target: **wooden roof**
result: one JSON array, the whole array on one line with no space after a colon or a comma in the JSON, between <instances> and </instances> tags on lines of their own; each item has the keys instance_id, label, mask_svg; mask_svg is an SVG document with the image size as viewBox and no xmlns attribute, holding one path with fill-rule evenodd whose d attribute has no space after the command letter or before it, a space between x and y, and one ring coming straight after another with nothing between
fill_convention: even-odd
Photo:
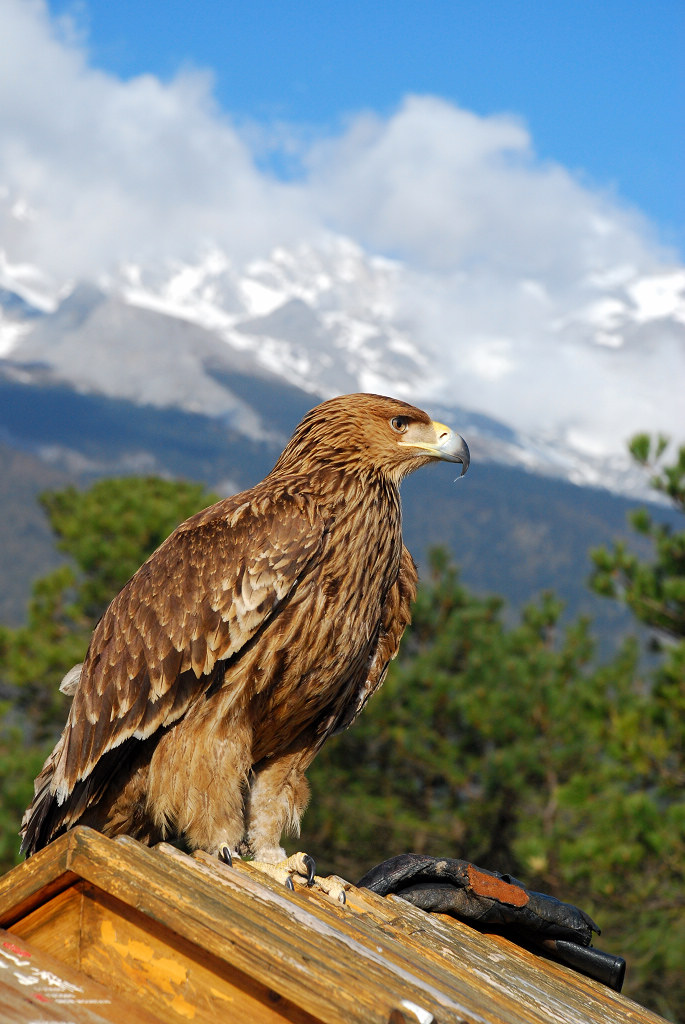
<instances>
[{"instance_id":1,"label":"wooden roof","mask_svg":"<svg viewBox=\"0 0 685 1024\"><path fill-rule=\"evenodd\" d=\"M38 1021L115 1022L219 1022L363 1024L553 1024L656 1024L663 1019L598 983L492 934L485 934L448 916L426 913L395 897L382 898L351 886L344 907L313 890L298 887L293 894L243 862L229 868L202 852L190 857L164 843L150 849L125 836L112 841L79 826L0 879L0 967L0 1019L15 1024Z\"/></svg>"}]
</instances>

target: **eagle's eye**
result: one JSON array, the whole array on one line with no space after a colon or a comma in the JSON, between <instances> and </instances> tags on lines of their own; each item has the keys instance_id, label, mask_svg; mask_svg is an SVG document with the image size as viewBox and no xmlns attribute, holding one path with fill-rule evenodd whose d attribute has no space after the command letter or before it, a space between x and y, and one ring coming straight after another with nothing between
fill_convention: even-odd
<instances>
[{"instance_id":1,"label":"eagle's eye","mask_svg":"<svg viewBox=\"0 0 685 1024\"><path fill-rule=\"evenodd\" d=\"M390 421L390 425L395 432L402 434L406 432L409 424L409 418L405 416L395 416Z\"/></svg>"}]
</instances>

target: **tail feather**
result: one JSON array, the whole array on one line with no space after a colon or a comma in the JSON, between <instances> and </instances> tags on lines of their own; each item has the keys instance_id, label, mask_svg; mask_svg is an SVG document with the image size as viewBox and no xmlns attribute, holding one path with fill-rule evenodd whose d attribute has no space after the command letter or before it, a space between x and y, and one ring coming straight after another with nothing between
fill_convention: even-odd
<instances>
[{"instance_id":1,"label":"tail feather","mask_svg":"<svg viewBox=\"0 0 685 1024\"><path fill-rule=\"evenodd\" d=\"M51 788L55 769L56 749L49 757L34 784L34 799L24 814L21 826L22 841L20 851L28 857L42 847L59 833L59 825L56 820L56 812L59 806L55 795Z\"/></svg>"},{"instance_id":2,"label":"tail feather","mask_svg":"<svg viewBox=\"0 0 685 1024\"><path fill-rule=\"evenodd\" d=\"M140 741L131 737L118 746L102 755L89 775L76 783L64 799L60 800L55 783L55 773L60 751L60 743L52 752L34 784L34 799L23 817L21 829L22 841L20 850L27 858L74 826L103 799L110 784L125 762L135 760L135 748L140 746Z\"/></svg>"}]
</instances>

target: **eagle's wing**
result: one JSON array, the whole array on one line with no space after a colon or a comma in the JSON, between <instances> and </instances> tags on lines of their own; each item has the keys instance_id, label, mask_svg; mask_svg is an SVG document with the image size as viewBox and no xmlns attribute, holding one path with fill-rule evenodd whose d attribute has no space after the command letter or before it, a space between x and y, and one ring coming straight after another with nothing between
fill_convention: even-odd
<instances>
[{"instance_id":1,"label":"eagle's wing","mask_svg":"<svg viewBox=\"0 0 685 1024\"><path fill-rule=\"evenodd\" d=\"M358 716L370 698L383 684L391 661L396 657L404 631L411 621L411 607L415 599L418 577L416 567L410 552L403 546L399 573L395 582L388 591L383 607L377 643L362 683L355 696L332 726L331 732L337 733L349 727Z\"/></svg>"},{"instance_id":2,"label":"eagle's wing","mask_svg":"<svg viewBox=\"0 0 685 1024\"><path fill-rule=\"evenodd\" d=\"M315 560L322 546L324 525L311 497L263 491L248 501L227 500L183 523L138 571L110 605L94 631L55 765L50 787L61 805L79 780L87 778L102 755L132 737L142 740L181 717L195 698L215 683L217 662L235 657L277 610Z\"/></svg>"}]
</instances>

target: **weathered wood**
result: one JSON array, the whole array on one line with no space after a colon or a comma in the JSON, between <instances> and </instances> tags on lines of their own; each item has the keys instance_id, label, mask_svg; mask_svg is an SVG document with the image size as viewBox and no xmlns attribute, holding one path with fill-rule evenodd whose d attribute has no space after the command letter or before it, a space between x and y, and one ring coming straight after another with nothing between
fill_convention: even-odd
<instances>
[{"instance_id":1,"label":"weathered wood","mask_svg":"<svg viewBox=\"0 0 685 1024\"><path fill-rule=\"evenodd\" d=\"M80 968L80 948L81 918L83 899L81 888L82 883L77 883L51 898L14 923L13 932L26 940L35 942L41 950L56 957L63 963L76 969Z\"/></svg>"},{"instance_id":2,"label":"weathered wood","mask_svg":"<svg viewBox=\"0 0 685 1024\"><path fill-rule=\"evenodd\" d=\"M360 913L372 915L382 929L402 930L404 947L415 951L417 957L428 959L438 958L456 973L464 972L475 979L481 999L487 994L500 1013L502 993L518 1002L519 1010L516 1019L534 1022L555 1020L599 1024L663 1024L663 1018L599 983L545 957L537 955L497 934L476 929L447 915L428 914L395 896L383 898L367 890L353 889L348 900Z\"/></svg>"},{"instance_id":3,"label":"weathered wood","mask_svg":"<svg viewBox=\"0 0 685 1024\"><path fill-rule=\"evenodd\" d=\"M432 944L438 945L447 962L479 978L481 998L487 993L497 1003L501 993L512 994L519 1000L519 1021L555 1021L572 1024L664 1024L662 1018L596 981L545 958L538 956L500 936L480 932L445 915L428 914L396 897L388 897L396 910L408 924L414 923L416 930L411 936L420 943L419 947L428 957ZM455 932L460 933L462 941L455 945Z\"/></svg>"},{"instance_id":4,"label":"weathered wood","mask_svg":"<svg viewBox=\"0 0 685 1024\"><path fill-rule=\"evenodd\" d=\"M380 929L401 935L404 948L415 952L417 958L428 960L438 958L454 973L464 972L480 981L479 991L483 999L487 993L494 1006L498 1003L498 992L504 991L519 1002L518 1020L532 1021L567 1020L601 1024L606 1022L632 1024L664 1024L663 1018L600 983L548 958L514 943L500 934L468 925L448 915L427 913L394 896L383 898L367 890L353 887L348 894L348 903L358 915L371 918Z\"/></svg>"},{"instance_id":5,"label":"weathered wood","mask_svg":"<svg viewBox=\"0 0 685 1024\"><path fill-rule=\"evenodd\" d=\"M570 1024L614 1024L619 1021L629 1024L662 1024L662 1018L596 981L513 943L499 935L480 931L447 915L429 914L396 897L382 898L369 891L351 887L347 895L347 915L317 892L303 887L299 891L307 901L310 912L338 916L337 927L342 931L351 928L357 939L381 951L389 966L403 964L434 984L442 985L465 1004L479 1009L479 1019L498 1024L515 1024L524 1020L533 1024L547 1024L554 1020ZM248 864L236 864L233 877L247 871L263 888L277 885ZM194 857L222 877L227 878L226 869L205 854L199 853ZM184 856L173 850L171 855Z\"/></svg>"},{"instance_id":6,"label":"weathered wood","mask_svg":"<svg viewBox=\"0 0 685 1024\"><path fill-rule=\"evenodd\" d=\"M301 1024L386 1024L391 1020L417 1020L412 1006L443 1024L664 1024L661 1018L599 984L497 936L484 933L443 915L428 914L395 897L384 898L351 887L345 907L304 886L291 893L246 863L229 868L203 853L189 857L164 843L152 850L126 837L111 841L85 828L76 828L0 880L0 917L33 941L132 1000L145 1003L163 1022L235 1020L271 1024L281 1020Z\"/></svg>"},{"instance_id":7,"label":"weathered wood","mask_svg":"<svg viewBox=\"0 0 685 1024\"><path fill-rule=\"evenodd\" d=\"M310 975L335 994L335 1006L325 1008L323 1019L337 1022L362 1020L387 1022L391 1012L407 999L445 1021L462 1020L466 1008L426 972L416 971L408 961L391 965L378 942L363 942L353 928L342 927L340 917L347 914L344 908L327 901L320 913L313 913L305 890L292 895L282 886L245 865L239 864L230 869L202 855L197 859L190 859L170 848L166 848L166 855L175 860L182 871L193 870L198 878L193 888L206 880L214 891L218 881L225 894L228 889L233 914L239 909L245 927L264 927L264 921L273 922L278 927L272 938L273 954L277 957L287 954L294 960L298 950L306 950Z\"/></svg>"},{"instance_id":8,"label":"weathered wood","mask_svg":"<svg viewBox=\"0 0 685 1024\"><path fill-rule=\"evenodd\" d=\"M314 1019L280 997L268 985L260 984L212 956L211 951L201 950L89 883L80 882L35 910L14 927L17 940L32 939L40 948L58 954L63 949L65 963L78 964L84 973L134 1001L143 1001L149 1010L165 1022L176 1020L223 1020L229 1012L238 1021L253 1021L257 1024L278 1024L286 1021L295 1024L314 1024Z\"/></svg>"},{"instance_id":9,"label":"weathered wood","mask_svg":"<svg viewBox=\"0 0 685 1024\"><path fill-rule=\"evenodd\" d=\"M139 857L146 881L144 897L146 909L160 920L167 919L191 941L214 948L216 954L259 976L270 975L272 987L322 1020L334 1024L387 1022L391 1010L405 998L424 1005L428 986L406 969L390 973L377 951L342 940L338 931L309 914L301 898L279 885L275 892L265 885L246 891L244 885L231 886L236 874L225 868L228 887L218 886L215 874L180 853L174 862L131 841L120 840L131 860ZM431 993L431 1013L439 1008L444 1020L461 1019L463 1009L448 994L437 989ZM171 879L176 879L177 903L171 915L166 896ZM130 859L127 883L132 879ZM104 881L99 870L100 885Z\"/></svg>"},{"instance_id":10,"label":"weathered wood","mask_svg":"<svg viewBox=\"0 0 685 1024\"><path fill-rule=\"evenodd\" d=\"M15 933L0 930L0 1021L4 1024L26 1024L39 1021L43 1024L51 1022L68 1022L72 1024L102 1024L107 1021L117 1024L159 1024L158 1019L152 1017L142 1009L126 1002L103 986L51 956Z\"/></svg>"},{"instance_id":11,"label":"weathered wood","mask_svg":"<svg viewBox=\"0 0 685 1024\"><path fill-rule=\"evenodd\" d=\"M387 1022L390 1012L411 990L410 979L388 977L378 958L364 966L364 987L359 986L359 963L352 974L340 965L335 934L321 934L316 922L302 921L297 897L288 897L285 889L277 899L264 890L260 901L242 892L240 900L233 897L226 907L225 894L211 877L188 879L179 874L178 865L125 836L113 842L88 829L78 828L58 840L69 844L68 869L118 898L203 950L212 949L217 956L258 980L267 978L271 989L314 1017L331 1024ZM30 862L13 870L21 872ZM42 851L30 860L41 858Z\"/></svg>"},{"instance_id":12,"label":"weathered wood","mask_svg":"<svg viewBox=\"0 0 685 1024\"><path fill-rule=\"evenodd\" d=\"M352 909L350 902L344 907L332 902L325 895L298 885L296 892L302 902L309 928L318 931L329 928L335 933L338 943L338 968L348 973L350 986L358 985L360 965L373 961L383 965L385 993L393 993L389 1013L407 999L433 1014L440 1020L462 1020L468 1012L469 999L472 995L472 986L460 984L460 979L438 958L432 961L412 955L403 942L401 933L380 929ZM270 900L283 899L283 887L248 864L237 863L233 869L228 869L206 854L199 852L193 858L238 897L240 890L246 889L252 899L263 900L265 889L271 891ZM167 855L179 857L178 851L169 850ZM502 1024L508 1024L509 1017L500 1017ZM366 966L362 981L367 984ZM511 1021L520 1021L517 1015Z\"/></svg>"},{"instance_id":13,"label":"weathered wood","mask_svg":"<svg viewBox=\"0 0 685 1024\"><path fill-rule=\"evenodd\" d=\"M151 1010L167 1022L188 1020L216 1022L230 1017L237 1021L250 1021L256 1024L314 1024L314 1019L264 984L254 980L213 955L211 950L202 949L189 943L98 890L89 886L84 895L81 941L81 968L93 977L111 984L128 997L145 999Z\"/></svg>"},{"instance_id":14,"label":"weathered wood","mask_svg":"<svg viewBox=\"0 0 685 1024\"><path fill-rule=\"evenodd\" d=\"M18 865L0 878L0 927L8 927L16 920L32 910L34 906L55 894L67 888L77 880L78 876L69 871L68 865L71 852L72 841L67 834L50 845L35 856Z\"/></svg>"}]
</instances>

